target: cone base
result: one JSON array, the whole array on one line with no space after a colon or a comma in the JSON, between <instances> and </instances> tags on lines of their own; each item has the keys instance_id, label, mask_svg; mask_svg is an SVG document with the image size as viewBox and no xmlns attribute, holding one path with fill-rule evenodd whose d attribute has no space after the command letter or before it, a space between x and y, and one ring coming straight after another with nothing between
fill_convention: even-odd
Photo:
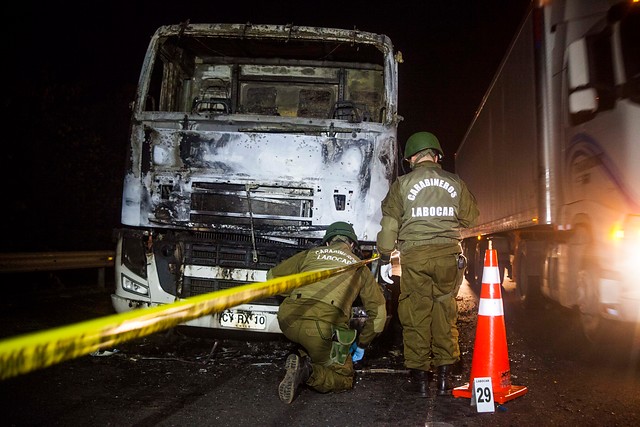
<instances>
[{"instance_id":1,"label":"cone base","mask_svg":"<svg viewBox=\"0 0 640 427\"><path fill-rule=\"evenodd\" d=\"M517 386L512 385L508 389L500 391L493 391L494 397L494 401L501 404L514 399L523 395L528 392L528 388L525 386ZM472 398L472 389L469 383L462 386L454 388L452 392L452 395L457 398Z\"/></svg>"},{"instance_id":2,"label":"cone base","mask_svg":"<svg viewBox=\"0 0 640 427\"><path fill-rule=\"evenodd\" d=\"M452 390L452 395L457 398L471 398L472 394L472 390L469 383L466 383L466 384L462 386L456 387Z\"/></svg>"}]
</instances>

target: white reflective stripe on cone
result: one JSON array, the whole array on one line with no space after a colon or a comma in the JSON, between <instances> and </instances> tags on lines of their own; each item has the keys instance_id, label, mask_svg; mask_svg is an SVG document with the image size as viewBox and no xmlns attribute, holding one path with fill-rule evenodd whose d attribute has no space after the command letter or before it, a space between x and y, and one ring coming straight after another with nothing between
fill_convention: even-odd
<instances>
[{"instance_id":1,"label":"white reflective stripe on cone","mask_svg":"<svg viewBox=\"0 0 640 427\"><path fill-rule=\"evenodd\" d=\"M478 315L485 316L503 316L504 314L503 308L502 299L494 299L480 298L479 304Z\"/></svg>"},{"instance_id":2,"label":"white reflective stripe on cone","mask_svg":"<svg viewBox=\"0 0 640 427\"><path fill-rule=\"evenodd\" d=\"M482 283L485 284L499 284L500 282L500 278L499 271L497 266L492 266L494 267L489 266L491 267L485 267L483 271L483 278Z\"/></svg>"}]
</instances>

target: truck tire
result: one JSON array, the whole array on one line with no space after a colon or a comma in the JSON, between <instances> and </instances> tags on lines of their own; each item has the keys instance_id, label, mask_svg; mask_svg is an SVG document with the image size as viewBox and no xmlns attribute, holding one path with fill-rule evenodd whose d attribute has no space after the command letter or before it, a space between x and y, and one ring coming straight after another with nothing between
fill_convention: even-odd
<instances>
[{"instance_id":1,"label":"truck tire","mask_svg":"<svg viewBox=\"0 0 640 427\"><path fill-rule=\"evenodd\" d=\"M510 262L510 247L509 242L507 238L503 236L496 235L491 237L492 248L496 250L498 263L499 275L501 286L504 281L505 269L507 269ZM504 293L504 288L502 285L502 292Z\"/></svg>"},{"instance_id":2,"label":"truck tire","mask_svg":"<svg viewBox=\"0 0 640 427\"><path fill-rule=\"evenodd\" d=\"M473 269L474 273L469 282L472 289L477 295L480 295L482 284L484 269L484 257L486 250L488 247L487 241L483 239L484 240L476 241L475 248L472 258L469 262L470 265L473 265Z\"/></svg>"},{"instance_id":3,"label":"truck tire","mask_svg":"<svg viewBox=\"0 0 640 427\"><path fill-rule=\"evenodd\" d=\"M522 240L517 247L514 263L514 275L516 283L516 292L521 302L525 308L535 309L541 307L542 295L540 289L540 276L535 271L535 263L534 261L536 257L528 252L527 241Z\"/></svg>"},{"instance_id":4,"label":"truck tire","mask_svg":"<svg viewBox=\"0 0 640 427\"><path fill-rule=\"evenodd\" d=\"M474 238L470 238L463 241L463 254L467 259L467 264L464 275L470 286L475 286L476 276L476 244L477 240Z\"/></svg>"},{"instance_id":5,"label":"truck tire","mask_svg":"<svg viewBox=\"0 0 640 427\"><path fill-rule=\"evenodd\" d=\"M582 262L577 274L577 303L583 335L589 343L597 343L601 337L605 320L601 317L599 308L600 304L600 298L597 280L598 274L598 268L595 260L587 256Z\"/></svg>"}]
</instances>

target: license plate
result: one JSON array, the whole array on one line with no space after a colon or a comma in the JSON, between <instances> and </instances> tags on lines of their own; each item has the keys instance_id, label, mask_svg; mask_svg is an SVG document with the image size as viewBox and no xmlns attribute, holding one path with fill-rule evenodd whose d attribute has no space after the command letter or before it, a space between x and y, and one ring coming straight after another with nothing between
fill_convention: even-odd
<instances>
[{"instance_id":1,"label":"license plate","mask_svg":"<svg viewBox=\"0 0 640 427\"><path fill-rule=\"evenodd\" d=\"M219 322L222 327L229 327L243 329L257 329L259 330L266 329L267 317L265 313L246 310L225 310L219 314Z\"/></svg>"}]
</instances>

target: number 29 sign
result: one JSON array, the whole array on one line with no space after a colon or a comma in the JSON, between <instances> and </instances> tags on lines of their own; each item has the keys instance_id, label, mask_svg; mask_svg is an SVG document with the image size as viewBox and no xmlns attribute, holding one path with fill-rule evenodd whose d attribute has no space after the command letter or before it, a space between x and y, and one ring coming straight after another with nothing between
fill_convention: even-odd
<instances>
[{"instance_id":1,"label":"number 29 sign","mask_svg":"<svg viewBox=\"0 0 640 427\"><path fill-rule=\"evenodd\" d=\"M493 395L491 377L482 377L480 378L474 378L473 391L473 395L471 401L471 405L477 405L477 412L495 412L494 400Z\"/></svg>"}]
</instances>

